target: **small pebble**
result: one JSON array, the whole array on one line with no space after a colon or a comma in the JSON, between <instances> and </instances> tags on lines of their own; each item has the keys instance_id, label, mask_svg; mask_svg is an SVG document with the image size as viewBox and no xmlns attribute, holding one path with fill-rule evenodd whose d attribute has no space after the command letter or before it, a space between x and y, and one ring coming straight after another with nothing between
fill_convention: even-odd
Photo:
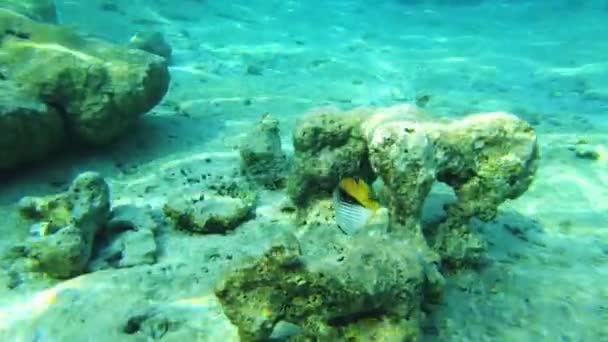
<instances>
[{"instance_id":1,"label":"small pebble","mask_svg":"<svg viewBox=\"0 0 608 342\"><path fill-rule=\"evenodd\" d=\"M246 72L248 75L261 76L262 74L262 68L258 66L253 65L249 65Z\"/></svg>"},{"instance_id":2,"label":"small pebble","mask_svg":"<svg viewBox=\"0 0 608 342\"><path fill-rule=\"evenodd\" d=\"M581 144L582 145L577 145L575 149L575 154L577 158L583 159L594 160L598 160L600 156L599 152L592 146L591 145Z\"/></svg>"}]
</instances>

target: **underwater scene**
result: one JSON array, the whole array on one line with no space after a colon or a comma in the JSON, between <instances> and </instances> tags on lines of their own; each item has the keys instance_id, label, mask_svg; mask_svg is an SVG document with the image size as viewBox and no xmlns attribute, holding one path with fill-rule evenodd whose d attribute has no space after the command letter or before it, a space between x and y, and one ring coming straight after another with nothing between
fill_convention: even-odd
<instances>
[{"instance_id":1,"label":"underwater scene","mask_svg":"<svg viewBox=\"0 0 608 342\"><path fill-rule=\"evenodd\" d=\"M608 0L229 0L0 0L0 342L102 341L381 341L515 341L608 342Z\"/></svg>"}]
</instances>

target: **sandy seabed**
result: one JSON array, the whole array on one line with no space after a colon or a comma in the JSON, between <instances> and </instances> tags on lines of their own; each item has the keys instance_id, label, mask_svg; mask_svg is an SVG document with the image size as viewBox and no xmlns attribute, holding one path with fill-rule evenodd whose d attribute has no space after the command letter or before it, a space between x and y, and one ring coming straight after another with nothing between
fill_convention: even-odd
<instances>
[{"instance_id":1,"label":"sandy seabed","mask_svg":"<svg viewBox=\"0 0 608 342\"><path fill-rule=\"evenodd\" d=\"M102 173L111 186L113 203L157 206L182 182L180 171L228 178L238 166L237 146L244 133L263 113L270 112L280 121L284 148L288 151L296 118L311 108L328 105L349 108L365 105L386 106L415 100L427 94L429 117L457 117L480 111L510 111L533 124L538 133L542 161L534 184L520 199L504 204L495 222L475 225L489 243L490 264L481 270L465 271L449 277L443 304L436 308L425 329L425 341L608 341L608 155L606 151L608 120L608 40L608 12L590 6L573 8L563 4L534 1L488 1L478 6L410 6L396 0L368 1L147 1L117 1L118 11L102 11L95 2L58 1L61 21L85 33L123 44L137 31L161 31L173 47L172 82L169 94L122 140L104 149L66 155L5 181L0 185L0 249L4 249L28 233L15 230L15 202L22 196L59 192L79 173L88 169ZM210 270L202 279L182 279L153 286L130 286L134 276L163 279L163 271L153 267L145 272L107 271L90 274L57 285L51 281L18 291L0 290L0 337L58 341L64 338L90 339L101 335L126 340L130 337L108 328L141 301L190 310L191 318L199 318L198 331L206 331L204 340L236 340L236 334L212 296L188 291L196 281L211 290L227 254L241 255L256 254L272 232L260 231L250 222L230 237L166 238L158 264L181 265L179 260L198 260ZM282 199L274 192L263 197L261 218L276 215L271 206ZM598 152L598 160L580 158L575 151L582 144Z\"/></svg>"}]
</instances>

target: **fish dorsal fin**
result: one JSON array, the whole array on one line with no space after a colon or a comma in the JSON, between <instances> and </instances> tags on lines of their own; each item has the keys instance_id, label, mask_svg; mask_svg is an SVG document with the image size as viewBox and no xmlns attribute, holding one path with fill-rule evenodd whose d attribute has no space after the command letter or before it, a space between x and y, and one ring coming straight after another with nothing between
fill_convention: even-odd
<instances>
[{"instance_id":1,"label":"fish dorsal fin","mask_svg":"<svg viewBox=\"0 0 608 342\"><path fill-rule=\"evenodd\" d=\"M369 187L364 180L348 177L342 179L339 184L340 189L354 199L360 204L365 207L372 210L374 214L379 208L379 204L375 201L369 198L370 192Z\"/></svg>"},{"instance_id":2,"label":"fish dorsal fin","mask_svg":"<svg viewBox=\"0 0 608 342\"><path fill-rule=\"evenodd\" d=\"M339 187L344 191L350 196L357 200L359 203L363 203L369 199L369 189L366 183L361 179L357 179L349 177L343 178L340 182Z\"/></svg>"}]
</instances>

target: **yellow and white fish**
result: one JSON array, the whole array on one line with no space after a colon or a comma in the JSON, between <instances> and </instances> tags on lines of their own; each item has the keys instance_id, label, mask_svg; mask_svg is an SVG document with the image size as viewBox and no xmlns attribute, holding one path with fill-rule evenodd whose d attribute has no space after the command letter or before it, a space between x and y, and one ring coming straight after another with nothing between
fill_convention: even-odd
<instances>
[{"instance_id":1,"label":"yellow and white fish","mask_svg":"<svg viewBox=\"0 0 608 342\"><path fill-rule=\"evenodd\" d=\"M377 201L370 198L370 189L365 180L348 177L340 180L339 184L334 192L333 198L333 202L335 213L336 222L341 230L345 233L351 235L355 233L369 223L376 213L380 206Z\"/></svg>"}]
</instances>

